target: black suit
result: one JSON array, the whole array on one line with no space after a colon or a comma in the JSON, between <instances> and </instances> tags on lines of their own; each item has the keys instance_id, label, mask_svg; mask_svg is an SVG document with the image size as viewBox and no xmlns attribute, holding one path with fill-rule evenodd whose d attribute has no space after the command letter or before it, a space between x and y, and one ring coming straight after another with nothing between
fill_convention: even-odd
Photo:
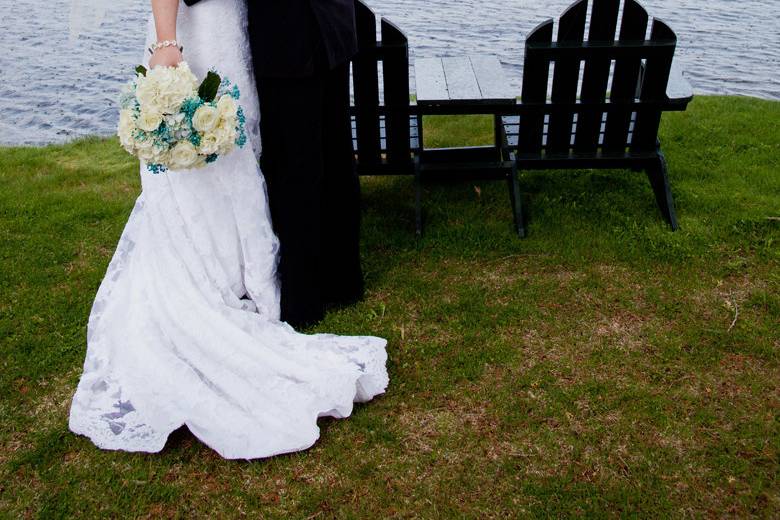
<instances>
[{"instance_id":1,"label":"black suit","mask_svg":"<svg viewBox=\"0 0 780 520\"><path fill-rule=\"evenodd\" d=\"M301 77L313 75L316 71L316 49L320 44L324 49L324 56L329 68L342 64L352 57L357 51L354 4L354 0L247 0L250 36L254 59L255 72L258 77ZM192 6L202 0L184 0L186 5Z\"/></svg>"},{"instance_id":2,"label":"black suit","mask_svg":"<svg viewBox=\"0 0 780 520\"><path fill-rule=\"evenodd\" d=\"M362 298L363 283L359 257L360 199L359 182L354 170L349 112L349 60L357 48L353 0L247 0L250 37L260 102L263 149L261 164L267 181L274 228L281 242L279 273L282 287L282 319L295 326L307 325L321 320L326 305L350 303ZM188 6L201 0L185 0Z\"/></svg>"}]
</instances>

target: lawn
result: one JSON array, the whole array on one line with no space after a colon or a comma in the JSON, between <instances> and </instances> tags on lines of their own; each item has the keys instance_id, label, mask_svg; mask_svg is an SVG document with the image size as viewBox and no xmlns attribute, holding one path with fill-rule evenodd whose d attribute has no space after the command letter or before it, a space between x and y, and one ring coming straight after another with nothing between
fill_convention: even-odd
<instances>
[{"instance_id":1,"label":"lawn","mask_svg":"<svg viewBox=\"0 0 780 520\"><path fill-rule=\"evenodd\" d=\"M391 385L386 395L358 408L349 421L322 420L322 440L308 452L253 462L224 461L185 431L176 432L161 455L103 452L67 430L67 413L85 353L85 325L93 298L139 188L137 165L113 140L90 139L48 148L0 148L0 517L230 517L313 518L598 516L613 517L777 517L780 503L780 103L741 98L698 97L686 113L665 115L662 133L682 230L671 233L661 218L645 175L629 172L537 172L521 177L530 235L524 241L514 237L505 183L469 183L425 188L426 233L420 242L414 238L413 186L409 179L364 179L364 251L368 296L357 307L331 313L315 330L349 334L368 333L389 338ZM426 137L441 145L489 139L490 123L483 120L433 120Z\"/></svg>"}]
</instances>

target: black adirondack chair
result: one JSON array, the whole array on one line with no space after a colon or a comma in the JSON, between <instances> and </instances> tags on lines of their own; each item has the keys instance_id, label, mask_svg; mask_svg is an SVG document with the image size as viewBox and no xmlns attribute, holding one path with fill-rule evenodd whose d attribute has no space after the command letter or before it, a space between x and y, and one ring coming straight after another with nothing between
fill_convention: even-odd
<instances>
[{"instance_id":1,"label":"black adirondack chair","mask_svg":"<svg viewBox=\"0 0 780 520\"><path fill-rule=\"evenodd\" d=\"M634 0L624 0L619 34L616 34L622 0L593 0L590 24L586 27L588 0L578 0L563 13L558 26L557 41L553 41L553 20L544 21L526 39L521 103L514 114L504 118L504 145L518 168L512 173L511 188L516 228L520 237L525 235L518 171L588 168L629 169L646 172L662 213L673 230L678 227L666 162L657 138L662 112L685 110L693 96L690 87L672 67L676 44L676 35L662 20L653 19L650 37L646 37L649 17L644 8ZM551 93L548 98L548 86L551 64L554 64Z\"/></svg>"},{"instance_id":2,"label":"black adirondack chair","mask_svg":"<svg viewBox=\"0 0 780 520\"><path fill-rule=\"evenodd\" d=\"M400 29L387 19L381 18L381 40L377 41L376 18L372 10L360 0L355 0L356 16L359 50L352 63L352 74L354 101L352 108L353 148L357 173L362 176L379 175L414 175L417 183L416 221L419 234L421 227L421 220L419 178L419 118L412 109L410 101L409 60L408 39ZM380 76L383 83L380 97L379 80Z\"/></svg>"}]
</instances>

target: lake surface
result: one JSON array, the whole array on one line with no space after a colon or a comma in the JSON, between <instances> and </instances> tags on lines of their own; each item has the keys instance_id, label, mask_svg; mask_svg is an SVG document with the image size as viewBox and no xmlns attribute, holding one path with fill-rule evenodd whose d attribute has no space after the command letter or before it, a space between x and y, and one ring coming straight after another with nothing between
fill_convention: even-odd
<instances>
[{"instance_id":1,"label":"lake surface","mask_svg":"<svg viewBox=\"0 0 780 520\"><path fill-rule=\"evenodd\" d=\"M68 40L69 1L65 0L0 0L3 14L0 25L0 144L41 144L64 141L89 134L109 135L114 132L117 109L115 103L118 91L142 56L149 0L113 0L119 5L109 14L100 28L74 42ZM780 100L780 0L647 0L643 3L651 15L664 19L679 34L678 60L698 93L746 95ZM559 17L571 0L369 0L379 16L386 16L408 33L414 56L426 57L469 54L494 54L500 57L519 93L524 36L544 19Z\"/></svg>"}]
</instances>

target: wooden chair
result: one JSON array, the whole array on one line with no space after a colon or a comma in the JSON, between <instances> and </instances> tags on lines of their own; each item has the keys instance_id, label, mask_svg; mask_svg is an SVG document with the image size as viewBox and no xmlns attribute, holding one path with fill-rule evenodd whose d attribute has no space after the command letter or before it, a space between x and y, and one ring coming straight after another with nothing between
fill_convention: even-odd
<instances>
[{"instance_id":1,"label":"wooden chair","mask_svg":"<svg viewBox=\"0 0 780 520\"><path fill-rule=\"evenodd\" d=\"M622 0L593 0L590 22L586 28L588 0L578 0L563 13L558 26L557 41L553 41L553 19L548 20L533 30L526 40L521 104L517 105L515 115L504 117L504 142L506 151L518 166L512 174L512 199L516 228L519 235L524 237L525 227L521 205L518 171L533 170L593 168L642 170L646 172L662 214L675 231L678 227L666 162L658 140L658 131L663 111L684 111L693 97L690 86L672 66L677 41L675 33L661 20L653 19L650 37L646 37L649 15L635 0L625 0L619 34L615 34ZM551 95L547 97L551 64L554 64Z\"/></svg>"},{"instance_id":2,"label":"wooden chair","mask_svg":"<svg viewBox=\"0 0 780 520\"><path fill-rule=\"evenodd\" d=\"M420 141L419 137L420 121L410 103L409 56L408 39L399 28L385 18L381 19L381 40L377 41L376 18L372 10L360 0L355 0L357 30L359 50L352 62L352 75L354 98L352 109L353 148L357 173L362 176L375 175L414 175L416 180L416 219L417 233L421 233L421 222L419 164ZM380 65L382 82L382 97L379 90Z\"/></svg>"}]
</instances>

